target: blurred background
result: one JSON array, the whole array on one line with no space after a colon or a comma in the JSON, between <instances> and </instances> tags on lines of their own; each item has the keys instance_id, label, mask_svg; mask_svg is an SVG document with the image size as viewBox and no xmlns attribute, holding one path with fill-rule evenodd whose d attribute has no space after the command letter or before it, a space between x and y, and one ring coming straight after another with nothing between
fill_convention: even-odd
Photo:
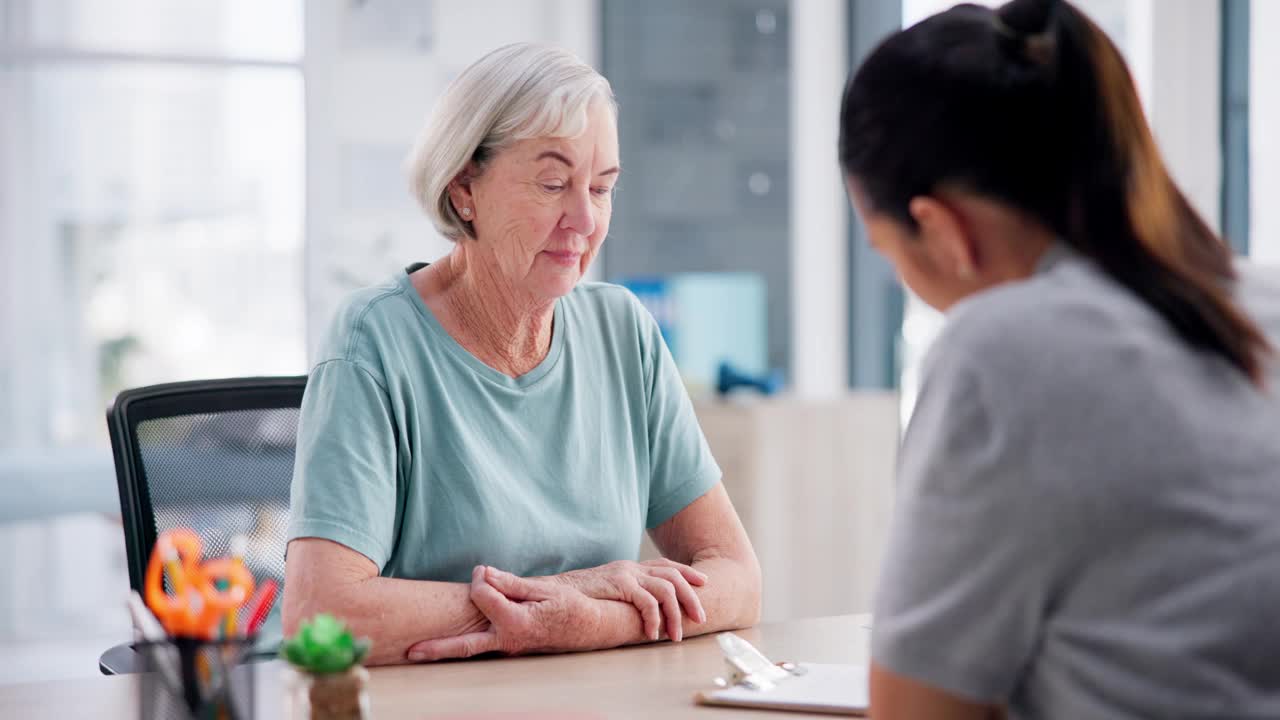
<instances>
[{"instance_id":1,"label":"blurred background","mask_svg":"<svg viewBox=\"0 0 1280 720\"><path fill-rule=\"evenodd\" d=\"M952 4L927 0L0 0L0 683L94 675L99 652L130 635L123 602L129 583L104 408L122 388L200 378L306 373L309 354L342 294L449 250L408 196L401 162L432 103L455 74L490 49L521 39L554 43L575 51L609 77L619 100L622 165L611 236L592 273L631 286L660 320L766 571L765 619L867 610L889 506L897 441L911 406L919 361L942 319L899 290L888 267L870 251L846 202L834 154L840 93L848 71L884 34ZM1280 261L1280 134L1280 49L1280 3L1275 0L1079 0L1126 54L1165 157L1194 204L1240 253L1264 264ZM777 370L785 385L778 395L715 397L716 370L724 359L751 376Z\"/></svg>"}]
</instances>

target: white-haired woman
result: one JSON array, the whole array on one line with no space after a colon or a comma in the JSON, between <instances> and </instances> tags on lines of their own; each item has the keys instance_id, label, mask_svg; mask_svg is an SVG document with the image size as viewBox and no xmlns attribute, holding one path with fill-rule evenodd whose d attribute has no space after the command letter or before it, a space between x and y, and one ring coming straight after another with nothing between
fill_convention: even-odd
<instances>
[{"instance_id":1,"label":"white-haired woman","mask_svg":"<svg viewBox=\"0 0 1280 720\"><path fill-rule=\"evenodd\" d=\"M759 619L760 569L655 323L629 292L613 285L579 282L607 234L619 166L615 103L607 80L567 51L519 43L488 54L458 76L437 105L410 158L413 191L438 229L456 242L450 254L431 265L413 265L381 285L357 292L343 303L317 359L304 398L293 489L283 616L286 631L318 611L335 613L374 641L371 662L384 663L463 657L486 652L521 653L596 649L751 625ZM646 529L667 559L636 563L642 530Z\"/></svg>"}]
</instances>

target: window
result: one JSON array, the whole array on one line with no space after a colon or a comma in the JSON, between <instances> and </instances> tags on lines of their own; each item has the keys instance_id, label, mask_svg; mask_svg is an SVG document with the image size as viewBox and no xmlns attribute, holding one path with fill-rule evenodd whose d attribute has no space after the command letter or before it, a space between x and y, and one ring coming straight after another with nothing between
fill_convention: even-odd
<instances>
[{"instance_id":1,"label":"window","mask_svg":"<svg viewBox=\"0 0 1280 720\"><path fill-rule=\"evenodd\" d=\"M97 654L128 635L129 620L121 602L128 580L118 523L105 518L119 507L102 409L120 389L154 383L221 376L296 373L306 371L303 278L304 149L302 0L0 0L0 364L0 505L9 524L0 524L0 675L5 683L96 673Z\"/></svg>"},{"instance_id":2,"label":"window","mask_svg":"<svg viewBox=\"0 0 1280 720\"><path fill-rule=\"evenodd\" d=\"M302 30L300 1L134 0L127 2L0 0L5 30L0 51L0 146L6 159L0 195L13 200L0 205L6 296L0 338L7 351L0 369L0 393L11 399L0 421L0 448L105 444L102 408L123 387L215 376L301 372L305 370L302 279L303 159Z\"/></svg>"},{"instance_id":3,"label":"window","mask_svg":"<svg viewBox=\"0 0 1280 720\"><path fill-rule=\"evenodd\" d=\"M231 58L296 62L303 56L302 3L297 0L32 0L6 0L7 16L25 38L27 47L127 54L203 58Z\"/></svg>"},{"instance_id":4,"label":"window","mask_svg":"<svg viewBox=\"0 0 1280 720\"><path fill-rule=\"evenodd\" d=\"M619 183L608 243L603 248L604 273L611 280L691 272L749 272L763 279L767 320L766 367L790 367L790 121L789 0L761 0L757 2L664 0L638 3L627 0L606 0L603 6L604 70L618 98L620 153L625 172ZM697 375L713 369L698 367Z\"/></svg>"}]
</instances>

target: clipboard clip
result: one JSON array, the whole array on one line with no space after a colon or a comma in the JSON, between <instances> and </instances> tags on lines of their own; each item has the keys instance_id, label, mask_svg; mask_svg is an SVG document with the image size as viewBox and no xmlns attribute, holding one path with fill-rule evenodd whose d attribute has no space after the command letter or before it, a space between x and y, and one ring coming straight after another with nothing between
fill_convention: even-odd
<instances>
[{"instance_id":1,"label":"clipboard clip","mask_svg":"<svg viewBox=\"0 0 1280 720\"><path fill-rule=\"evenodd\" d=\"M789 662L774 663L750 643L733 633L725 632L716 636L728 670L727 675L715 678L713 682L718 687L742 686L757 691L768 691L790 678L806 674L806 670L797 664Z\"/></svg>"}]
</instances>

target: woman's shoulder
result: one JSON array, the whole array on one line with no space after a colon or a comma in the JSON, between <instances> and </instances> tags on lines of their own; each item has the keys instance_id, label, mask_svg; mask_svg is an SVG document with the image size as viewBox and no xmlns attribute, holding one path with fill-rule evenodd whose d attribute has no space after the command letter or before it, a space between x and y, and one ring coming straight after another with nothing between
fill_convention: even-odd
<instances>
[{"instance_id":1,"label":"woman's shoulder","mask_svg":"<svg viewBox=\"0 0 1280 720\"><path fill-rule=\"evenodd\" d=\"M619 313L633 313L638 309L643 310L637 297L626 287L613 283L598 281L582 281L565 298L571 303L584 306L589 306L601 311Z\"/></svg>"},{"instance_id":2,"label":"woman's shoulder","mask_svg":"<svg viewBox=\"0 0 1280 720\"><path fill-rule=\"evenodd\" d=\"M939 364L963 366L997 386L1040 385L1071 385L1080 380L1092 362L1129 355L1137 345L1156 348L1172 342L1160 319L1128 291L1111 282L1087 261L1066 262L1023 281L1002 285L957 303L948 313L944 326L930 349L925 364L925 372Z\"/></svg>"},{"instance_id":3,"label":"woman's shoulder","mask_svg":"<svg viewBox=\"0 0 1280 720\"><path fill-rule=\"evenodd\" d=\"M642 327L647 323L652 321L652 317L637 297L628 288L612 283L592 281L579 283L564 299L567 308L582 320L593 323L601 323L611 326L625 325L631 327Z\"/></svg>"},{"instance_id":4,"label":"woman's shoulder","mask_svg":"<svg viewBox=\"0 0 1280 720\"><path fill-rule=\"evenodd\" d=\"M389 341L395 328L403 324L403 319L414 311L406 294L408 286L396 276L379 283L350 291L340 299L334 309L317 353L317 363L329 360L356 360L361 355Z\"/></svg>"},{"instance_id":5,"label":"woman's shoulder","mask_svg":"<svg viewBox=\"0 0 1280 720\"><path fill-rule=\"evenodd\" d=\"M620 285L603 282L582 282L564 298L565 316L571 336L579 336L599 351L626 357L640 358L641 362L653 356L661 340L661 333L652 314L632 291Z\"/></svg>"},{"instance_id":6,"label":"woman's shoulder","mask_svg":"<svg viewBox=\"0 0 1280 720\"><path fill-rule=\"evenodd\" d=\"M1098 269L1085 260L1074 258L1060 262L1054 267L1022 281L1000 285L957 303L949 312L940 341L976 352L985 352L994 350L1039 352L1074 346L1082 334L1096 335L1099 330L1151 323L1155 318L1136 297L1102 275Z\"/></svg>"}]
</instances>

